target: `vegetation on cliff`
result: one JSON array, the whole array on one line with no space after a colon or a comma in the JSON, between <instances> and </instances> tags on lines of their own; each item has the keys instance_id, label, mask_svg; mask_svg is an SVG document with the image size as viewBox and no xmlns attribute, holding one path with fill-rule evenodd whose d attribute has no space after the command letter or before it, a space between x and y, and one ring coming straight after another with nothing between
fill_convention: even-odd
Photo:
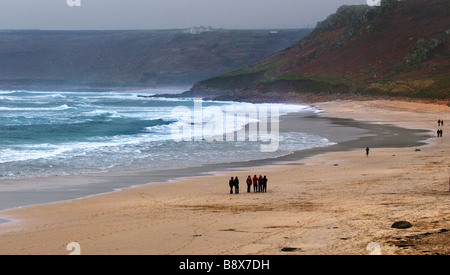
<instances>
[{"instance_id":1,"label":"vegetation on cliff","mask_svg":"<svg viewBox=\"0 0 450 275\"><path fill-rule=\"evenodd\" d=\"M315 30L299 42L283 51L239 69L198 83L191 89L190 94L209 97L213 94L225 97L224 92L236 100L240 94L245 95L240 99L272 97L283 93L279 97L293 97L309 94L321 96L326 95L345 97L364 96L389 96L446 100L450 98L450 49L449 45L450 29L450 2L446 0L383 0L381 7L359 6L342 6L337 12L318 24Z\"/></svg>"},{"instance_id":2,"label":"vegetation on cliff","mask_svg":"<svg viewBox=\"0 0 450 275\"><path fill-rule=\"evenodd\" d=\"M268 56L293 44L311 32L311 30L280 30L276 33L272 33L268 30L226 30L216 29L193 35L182 30L140 31L39 31L35 30L21 31L0 31L0 89L35 89L56 88L73 89L79 86L86 88L119 87L186 86L215 75L235 69Z\"/></svg>"}]
</instances>

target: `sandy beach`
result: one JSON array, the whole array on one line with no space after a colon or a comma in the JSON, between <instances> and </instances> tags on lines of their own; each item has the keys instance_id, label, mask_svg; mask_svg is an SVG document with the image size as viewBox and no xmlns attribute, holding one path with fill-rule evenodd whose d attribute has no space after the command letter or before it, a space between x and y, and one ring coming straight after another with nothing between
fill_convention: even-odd
<instances>
[{"instance_id":1,"label":"sandy beach","mask_svg":"<svg viewBox=\"0 0 450 275\"><path fill-rule=\"evenodd\" d=\"M450 203L449 181L450 173L449 140L450 107L439 105L397 101L375 100L371 101L346 101L319 103L314 105L323 110L322 117L352 119L377 125L389 124L409 129L428 129L432 137L425 146L405 148L373 148L368 158L365 154L365 146L359 150L331 152L292 161L284 164L259 166L223 172L219 170L207 176L186 178L168 183L149 184L111 193L70 201L30 207L0 212L0 254L70 254L66 249L68 243L79 242L82 254L221 255L264 255L369 254L368 245L377 242L381 254L450 254ZM269 180L268 193L246 193L244 182L248 175L268 175ZM241 180L241 195L228 194L228 178L237 175ZM402 230L390 228L396 221L409 221L412 228ZM443 138L435 138L438 118L445 121Z\"/></svg>"}]
</instances>

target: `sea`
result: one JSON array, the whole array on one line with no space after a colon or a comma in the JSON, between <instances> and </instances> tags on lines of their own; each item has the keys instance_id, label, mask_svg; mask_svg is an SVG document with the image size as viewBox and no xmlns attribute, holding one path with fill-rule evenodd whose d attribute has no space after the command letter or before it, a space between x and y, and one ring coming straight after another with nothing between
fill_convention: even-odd
<instances>
[{"instance_id":1,"label":"sea","mask_svg":"<svg viewBox=\"0 0 450 275\"><path fill-rule=\"evenodd\" d=\"M319 111L307 105L269 104L257 104L234 102L201 101L191 98L176 98L150 97L150 93L131 91L113 92L0 91L0 181L58 176L87 175L91 173L103 173L141 169L171 169L196 167L208 164L230 163L280 157L302 150L332 145L328 139L311 133L295 132L281 132L277 137L277 150L266 152L260 148L264 140L250 140L249 136L245 140L209 139L204 138L212 135L225 137L229 134L246 128L251 123L261 122L257 115L251 122L250 116L242 115L226 111L233 107L248 110L275 110L280 117L293 113L301 113L307 116L315 114ZM181 116L175 110L192 111L192 114L210 109L220 112L220 120L214 120L210 117L202 117L201 125L221 124L225 121L233 121L232 127L220 125L214 127L202 128L202 138L195 137L195 131L190 132L192 139L187 136L180 137L174 133L174 129L192 129L197 121L186 119L194 116ZM157 92L163 94L168 92L163 89Z\"/></svg>"}]
</instances>

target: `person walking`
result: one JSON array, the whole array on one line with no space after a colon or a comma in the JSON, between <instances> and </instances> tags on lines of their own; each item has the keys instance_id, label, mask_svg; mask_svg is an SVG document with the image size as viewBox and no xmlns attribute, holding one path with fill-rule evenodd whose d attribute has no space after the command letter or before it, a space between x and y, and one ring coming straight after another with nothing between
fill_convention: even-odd
<instances>
[{"instance_id":1,"label":"person walking","mask_svg":"<svg viewBox=\"0 0 450 275\"><path fill-rule=\"evenodd\" d=\"M234 179L232 176L230 180L229 179L230 194L233 194L234 180Z\"/></svg>"},{"instance_id":2,"label":"person walking","mask_svg":"<svg viewBox=\"0 0 450 275\"><path fill-rule=\"evenodd\" d=\"M234 181L235 193L235 194L239 194L239 180L237 176L236 176Z\"/></svg>"},{"instance_id":3,"label":"person walking","mask_svg":"<svg viewBox=\"0 0 450 275\"><path fill-rule=\"evenodd\" d=\"M251 192L252 180L251 176L249 175L247 179L247 192L249 193Z\"/></svg>"},{"instance_id":4,"label":"person walking","mask_svg":"<svg viewBox=\"0 0 450 275\"><path fill-rule=\"evenodd\" d=\"M368 146L366 149L366 156L368 157L370 153L370 149Z\"/></svg>"},{"instance_id":5,"label":"person walking","mask_svg":"<svg viewBox=\"0 0 450 275\"><path fill-rule=\"evenodd\" d=\"M254 192L255 194L258 190L257 191L258 187L258 177L255 175L254 174L253 181L253 186Z\"/></svg>"},{"instance_id":6,"label":"person walking","mask_svg":"<svg viewBox=\"0 0 450 275\"><path fill-rule=\"evenodd\" d=\"M438 125L440 128L441 124L441 120L438 120Z\"/></svg>"}]
</instances>

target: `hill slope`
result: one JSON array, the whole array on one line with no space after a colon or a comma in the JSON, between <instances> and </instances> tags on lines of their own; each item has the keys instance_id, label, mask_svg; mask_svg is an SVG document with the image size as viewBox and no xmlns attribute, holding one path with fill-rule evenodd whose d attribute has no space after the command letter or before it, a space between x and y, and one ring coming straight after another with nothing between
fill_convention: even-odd
<instances>
[{"instance_id":1,"label":"hill slope","mask_svg":"<svg viewBox=\"0 0 450 275\"><path fill-rule=\"evenodd\" d=\"M314 31L301 41L288 49L235 71L196 84L188 94L218 99L277 101L297 100L306 96L331 98L361 96L396 96L448 100L450 96L450 49L449 45L450 29L450 1L446 0L384 0L381 7L357 6L344 6L324 21L319 23Z\"/></svg>"},{"instance_id":2,"label":"hill slope","mask_svg":"<svg viewBox=\"0 0 450 275\"><path fill-rule=\"evenodd\" d=\"M235 69L270 55L293 44L311 32L311 30L282 30L273 35L267 30L216 30L195 35L185 33L181 30L168 30L166 31L0 31L0 89L29 88L33 89L58 88L74 89L78 86L103 88L118 86L130 86L143 87L167 85L191 85L206 78Z\"/></svg>"}]
</instances>

